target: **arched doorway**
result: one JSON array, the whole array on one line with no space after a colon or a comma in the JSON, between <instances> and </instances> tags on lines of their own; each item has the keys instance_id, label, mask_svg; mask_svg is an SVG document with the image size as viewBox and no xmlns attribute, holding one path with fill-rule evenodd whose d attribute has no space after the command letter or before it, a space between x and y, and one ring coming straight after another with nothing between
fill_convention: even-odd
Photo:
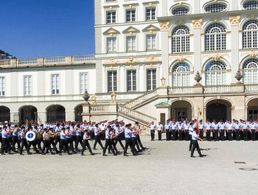
<instances>
[{"instance_id":1,"label":"arched doorway","mask_svg":"<svg viewBox=\"0 0 258 195\"><path fill-rule=\"evenodd\" d=\"M4 106L0 106L0 122L9 121L10 121L10 109L8 107Z\"/></svg>"},{"instance_id":2,"label":"arched doorway","mask_svg":"<svg viewBox=\"0 0 258 195\"><path fill-rule=\"evenodd\" d=\"M82 118L83 106L81 105L77 105L79 106L76 106L74 111L75 115L75 121L78 122L82 122Z\"/></svg>"},{"instance_id":3,"label":"arched doorway","mask_svg":"<svg viewBox=\"0 0 258 195\"><path fill-rule=\"evenodd\" d=\"M231 120L231 103L225 100L214 100L210 102L206 105L206 119L209 121L214 121L212 120L219 121L224 121Z\"/></svg>"},{"instance_id":4,"label":"arched doorway","mask_svg":"<svg viewBox=\"0 0 258 195\"><path fill-rule=\"evenodd\" d=\"M184 120L188 119L186 120L192 120L192 109L191 109L192 107L190 103L186 101L177 101L173 103L172 102L171 109L171 118L178 121Z\"/></svg>"},{"instance_id":5,"label":"arched doorway","mask_svg":"<svg viewBox=\"0 0 258 195\"><path fill-rule=\"evenodd\" d=\"M257 120L258 118L258 98L254 99L249 102L248 101L247 107L248 105L247 112L247 119L250 120Z\"/></svg>"},{"instance_id":6,"label":"arched doorway","mask_svg":"<svg viewBox=\"0 0 258 195\"><path fill-rule=\"evenodd\" d=\"M54 122L58 121L60 122L65 121L65 108L63 106L59 105L51 105L53 106L49 106L47 109L47 122Z\"/></svg>"},{"instance_id":7,"label":"arched doorway","mask_svg":"<svg viewBox=\"0 0 258 195\"><path fill-rule=\"evenodd\" d=\"M37 120L37 108L33 106L29 105L30 106L24 106L19 109L19 122L22 123L27 122L25 121L36 122Z\"/></svg>"}]
</instances>

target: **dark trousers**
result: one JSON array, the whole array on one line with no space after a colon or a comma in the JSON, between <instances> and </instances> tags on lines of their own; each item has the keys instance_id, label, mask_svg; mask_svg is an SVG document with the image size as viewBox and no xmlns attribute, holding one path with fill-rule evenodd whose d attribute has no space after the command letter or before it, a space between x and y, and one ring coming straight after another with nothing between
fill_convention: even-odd
<instances>
[{"instance_id":1,"label":"dark trousers","mask_svg":"<svg viewBox=\"0 0 258 195\"><path fill-rule=\"evenodd\" d=\"M216 142L218 139L218 130L213 130L213 137Z\"/></svg>"},{"instance_id":2,"label":"dark trousers","mask_svg":"<svg viewBox=\"0 0 258 195\"><path fill-rule=\"evenodd\" d=\"M248 139L248 130L246 129L244 129L243 132L244 141L247 141Z\"/></svg>"},{"instance_id":3,"label":"dark trousers","mask_svg":"<svg viewBox=\"0 0 258 195\"><path fill-rule=\"evenodd\" d=\"M105 145L103 151L103 155L105 155L107 148L109 148L113 154L113 155L117 155L116 154L113 143L112 139L106 139Z\"/></svg>"},{"instance_id":4,"label":"dark trousers","mask_svg":"<svg viewBox=\"0 0 258 195\"><path fill-rule=\"evenodd\" d=\"M150 130L151 137L151 141L154 141L155 137L155 130Z\"/></svg>"},{"instance_id":5,"label":"dark trousers","mask_svg":"<svg viewBox=\"0 0 258 195\"><path fill-rule=\"evenodd\" d=\"M196 148L197 150L197 151L200 157L201 156L202 156L199 146L198 141L196 140L192 140L192 147L191 152L191 156L192 158L195 150Z\"/></svg>"},{"instance_id":6,"label":"dark trousers","mask_svg":"<svg viewBox=\"0 0 258 195\"><path fill-rule=\"evenodd\" d=\"M13 136L12 139L12 149L15 153L16 149L15 145L17 144L17 149L20 150L20 139L19 141L18 136Z\"/></svg>"},{"instance_id":7,"label":"dark trousers","mask_svg":"<svg viewBox=\"0 0 258 195\"><path fill-rule=\"evenodd\" d=\"M183 140L183 131L182 130L178 130L178 138L179 140Z\"/></svg>"},{"instance_id":8,"label":"dark trousers","mask_svg":"<svg viewBox=\"0 0 258 195\"><path fill-rule=\"evenodd\" d=\"M101 147L103 150L104 148L101 141L101 137L102 136L99 135L95 136L95 140L93 148L96 149L97 142Z\"/></svg>"},{"instance_id":9,"label":"dark trousers","mask_svg":"<svg viewBox=\"0 0 258 195\"><path fill-rule=\"evenodd\" d=\"M9 139L8 138L4 138L3 137L2 142L1 154L4 154L6 152L7 153L8 152L9 153L11 149L10 142L9 144Z\"/></svg>"},{"instance_id":10,"label":"dark trousers","mask_svg":"<svg viewBox=\"0 0 258 195\"><path fill-rule=\"evenodd\" d=\"M28 142L28 153L30 153L30 147L32 146L34 151L36 151L36 153L39 153L39 151L36 146L37 146L38 143L35 141L31 141L33 142Z\"/></svg>"},{"instance_id":11,"label":"dark trousers","mask_svg":"<svg viewBox=\"0 0 258 195\"><path fill-rule=\"evenodd\" d=\"M227 136L229 141L232 141L233 137L232 136L232 130L227 130Z\"/></svg>"},{"instance_id":12,"label":"dark trousers","mask_svg":"<svg viewBox=\"0 0 258 195\"><path fill-rule=\"evenodd\" d=\"M132 144L136 151L139 152L141 151L140 147L137 141L137 139L138 138L134 137L132 139Z\"/></svg>"},{"instance_id":13,"label":"dark trousers","mask_svg":"<svg viewBox=\"0 0 258 195\"><path fill-rule=\"evenodd\" d=\"M89 143L88 140L83 140L82 143L82 149L81 153L83 156L85 149L86 151L86 147L87 147L91 155L93 155L93 152L92 151Z\"/></svg>"},{"instance_id":14,"label":"dark trousers","mask_svg":"<svg viewBox=\"0 0 258 195\"><path fill-rule=\"evenodd\" d=\"M75 139L75 150L78 151L80 150L78 148L79 142L82 148L82 136L76 136Z\"/></svg>"},{"instance_id":15,"label":"dark trousers","mask_svg":"<svg viewBox=\"0 0 258 195\"><path fill-rule=\"evenodd\" d=\"M29 150L27 140L24 138L23 138L19 141L21 142L20 153L21 155L23 152L23 148L24 150L24 147L29 155Z\"/></svg>"},{"instance_id":16,"label":"dark trousers","mask_svg":"<svg viewBox=\"0 0 258 195\"><path fill-rule=\"evenodd\" d=\"M212 131L208 130L206 132L206 140L209 141L210 141L210 140L211 136L210 138L211 132Z\"/></svg>"},{"instance_id":17,"label":"dark trousers","mask_svg":"<svg viewBox=\"0 0 258 195\"><path fill-rule=\"evenodd\" d=\"M60 139L59 146L59 153L62 154L62 153L66 148L67 150L68 145L67 147L67 140L63 139ZM68 151L69 151L69 150L68 149Z\"/></svg>"},{"instance_id":18,"label":"dark trousers","mask_svg":"<svg viewBox=\"0 0 258 195\"><path fill-rule=\"evenodd\" d=\"M122 142L121 137L120 135L119 135L115 138L114 142L115 146L116 146L118 142L124 151L124 146Z\"/></svg>"},{"instance_id":19,"label":"dark trousers","mask_svg":"<svg viewBox=\"0 0 258 195\"><path fill-rule=\"evenodd\" d=\"M136 155L136 153L135 149L133 145L132 138L125 138L125 144L124 155L126 155L128 147L130 147L131 151L133 155Z\"/></svg>"},{"instance_id":20,"label":"dark trousers","mask_svg":"<svg viewBox=\"0 0 258 195\"><path fill-rule=\"evenodd\" d=\"M220 139L221 141L225 140L225 139L224 135L225 131L226 130L222 129L220 131Z\"/></svg>"},{"instance_id":21,"label":"dark trousers","mask_svg":"<svg viewBox=\"0 0 258 195\"><path fill-rule=\"evenodd\" d=\"M189 140L189 132L190 131L186 130L184 132L184 138L185 140Z\"/></svg>"},{"instance_id":22,"label":"dark trousers","mask_svg":"<svg viewBox=\"0 0 258 195\"><path fill-rule=\"evenodd\" d=\"M176 130L172 130L173 140L177 140L178 138L178 131Z\"/></svg>"},{"instance_id":23,"label":"dark trousers","mask_svg":"<svg viewBox=\"0 0 258 195\"><path fill-rule=\"evenodd\" d=\"M202 140L204 136L204 132L203 129L200 129L200 137Z\"/></svg>"},{"instance_id":24,"label":"dark trousers","mask_svg":"<svg viewBox=\"0 0 258 195\"><path fill-rule=\"evenodd\" d=\"M57 153L58 153L57 146L56 148L57 141L56 143L55 138L50 138L50 148L52 145L52 149Z\"/></svg>"},{"instance_id":25,"label":"dark trousers","mask_svg":"<svg viewBox=\"0 0 258 195\"><path fill-rule=\"evenodd\" d=\"M144 147L141 141L140 136L138 133L136 136L136 140L142 151L144 148Z\"/></svg>"},{"instance_id":26,"label":"dark trousers","mask_svg":"<svg viewBox=\"0 0 258 195\"><path fill-rule=\"evenodd\" d=\"M239 141L240 139L240 131L241 130L237 129L235 131L236 140Z\"/></svg>"},{"instance_id":27,"label":"dark trousers","mask_svg":"<svg viewBox=\"0 0 258 195\"><path fill-rule=\"evenodd\" d=\"M158 140L161 141L162 139L162 131L159 130L158 133Z\"/></svg>"},{"instance_id":28,"label":"dark trousers","mask_svg":"<svg viewBox=\"0 0 258 195\"><path fill-rule=\"evenodd\" d=\"M50 147L51 145L50 144L50 140L43 140L43 145L42 154L46 154L49 150L52 154L52 148Z\"/></svg>"},{"instance_id":29,"label":"dark trousers","mask_svg":"<svg viewBox=\"0 0 258 195\"><path fill-rule=\"evenodd\" d=\"M252 141L255 141L256 139L256 130L254 129L251 130L251 135Z\"/></svg>"},{"instance_id":30,"label":"dark trousers","mask_svg":"<svg viewBox=\"0 0 258 195\"><path fill-rule=\"evenodd\" d=\"M166 140L169 141L171 137L170 138L170 133L169 129L166 129Z\"/></svg>"}]
</instances>

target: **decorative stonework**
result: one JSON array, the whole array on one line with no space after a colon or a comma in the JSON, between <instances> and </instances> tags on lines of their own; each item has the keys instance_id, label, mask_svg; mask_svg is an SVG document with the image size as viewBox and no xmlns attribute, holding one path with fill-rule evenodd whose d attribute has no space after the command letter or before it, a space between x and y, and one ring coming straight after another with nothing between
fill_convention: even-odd
<instances>
[{"instance_id":1,"label":"decorative stonework","mask_svg":"<svg viewBox=\"0 0 258 195\"><path fill-rule=\"evenodd\" d=\"M258 53L256 51L252 50L253 51L250 51L248 55L252 58L256 58L258 55Z\"/></svg>"},{"instance_id":2,"label":"decorative stonework","mask_svg":"<svg viewBox=\"0 0 258 195\"><path fill-rule=\"evenodd\" d=\"M168 30L170 26L170 22L168 21L160 21L159 23L161 31L168 31Z\"/></svg>"},{"instance_id":3,"label":"decorative stonework","mask_svg":"<svg viewBox=\"0 0 258 195\"><path fill-rule=\"evenodd\" d=\"M239 83L242 78L243 77L239 69L236 73L235 78L236 78Z\"/></svg>"},{"instance_id":4,"label":"decorative stonework","mask_svg":"<svg viewBox=\"0 0 258 195\"><path fill-rule=\"evenodd\" d=\"M111 99L112 103L116 103L116 93L113 91L111 95Z\"/></svg>"},{"instance_id":5,"label":"decorative stonework","mask_svg":"<svg viewBox=\"0 0 258 195\"><path fill-rule=\"evenodd\" d=\"M92 105L93 103L95 106L96 102L96 98L97 99L95 94L91 96L90 99L92 101Z\"/></svg>"},{"instance_id":6,"label":"decorative stonework","mask_svg":"<svg viewBox=\"0 0 258 195\"><path fill-rule=\"evenodd\" d=\"M240 18L242 17L238 16L230 16L229 19L230 24L233 25L239 25L240 21Z\"/></svg>"},{"instance_id":7,"label":"decorative stonework","mask_svg":"<svg viewBox=\"0 0 258 195\"><path fill-rule=\"evenodd\" d=\"M201 28L202 24L203 24L203 20L201 19L195 19L197 20L192 20L192 24L193 28Z\"/></svg>"},{"instance_id":8,"label":"decorative stonework","mask_svg":"<svg viewBox=\"0 0 258 195\"><path fill-rule=\"evenodd\" d=\"M213 60L215 61L219 61L222 57L222 55L218 53L215 53L212 57Z\"/></svg>"},{"instance_id":9,"label":"decorative stonework","mask_svg":"<svg viewBox=\"0 0 258 195\"><path fill-rule=\"evenodd\" d=\"M181 63L185 61L185 57L181 55L177 57L177 61Z\"/></svg>"},{"instance_id":10,"label":"decorative stonework","mask_svg":"<svg viewBox=\"0 0 258 195\"><path fill-rule=\"evenodd\" d=\"M201 75L200 74L198 70L197 72L194 79L195 79L195 80L198 84L202 79Z\"/></svg>"}]
</instances>

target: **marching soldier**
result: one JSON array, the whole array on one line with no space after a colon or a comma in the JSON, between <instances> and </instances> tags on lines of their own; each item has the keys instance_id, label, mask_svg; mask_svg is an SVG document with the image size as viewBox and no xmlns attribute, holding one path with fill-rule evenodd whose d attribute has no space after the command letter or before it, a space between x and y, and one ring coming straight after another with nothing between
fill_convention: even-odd
<instances>
[{"instance_id":1,"label":"marching soldier","mask_svg":"<svg viewBox=\"0 0 258 195\"><path fill-rule=\"evenodd\" d=\"M110 124L105 131L105 141L106 139L105 145L103 151L103 156L106 156L106 149L108 148L112 151L113 155L117 155L117 154L114 148L113 142L112 140L114 135L115 135L114 131L111 127Z\"/></svg>"},{"instance_id":2,"label":"marching soldier","mask_svg":"<svg viewBox=\"0 0 258 195\"><path fill-rule=\"evenodd\" d=\"M96 150L96 148L97 142L101 147L103 151L104 148L101 141L101 132L102 132L99 127L97 123L93 129L94 133L94 136L95 140L93 149Z\"/></svg>"}]
</instances>

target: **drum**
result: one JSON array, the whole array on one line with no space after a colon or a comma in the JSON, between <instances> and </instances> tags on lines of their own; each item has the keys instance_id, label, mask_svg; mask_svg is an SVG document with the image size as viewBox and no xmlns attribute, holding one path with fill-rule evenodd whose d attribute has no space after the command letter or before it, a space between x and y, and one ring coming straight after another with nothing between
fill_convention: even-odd
<instances>
[{"instance_id":1,"label":"drum","mask_svg":"<svg viewBox=\"0 0 258 195\"><path fill-rule=\"evenodd\" d=\"M25 136L27 141L31 142L35 140L36 138L36 133L33 131L29 131L25 134L27 135Z\"/></svg>"}]
</instances>

